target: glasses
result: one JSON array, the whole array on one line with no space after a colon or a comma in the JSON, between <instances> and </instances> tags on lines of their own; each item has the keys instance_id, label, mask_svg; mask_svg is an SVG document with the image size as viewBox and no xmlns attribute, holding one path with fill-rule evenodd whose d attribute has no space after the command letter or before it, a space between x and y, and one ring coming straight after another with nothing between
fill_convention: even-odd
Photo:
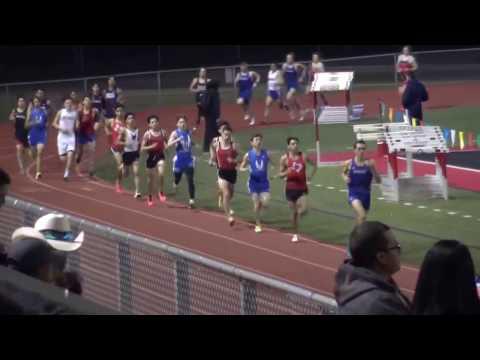
<instances>
[{"instance_id":1,"label":"glasses","mask_svg":"<svg viewBox=\"0 0 480 360\"><path fill-rule=\"evenodd\" d=\"M61 241L72 242L75 238L73 232L64 232L52 230L44 230L46 231L42 231L42 233L47 240L56 240Z\"/></svg>"}]
</instances>

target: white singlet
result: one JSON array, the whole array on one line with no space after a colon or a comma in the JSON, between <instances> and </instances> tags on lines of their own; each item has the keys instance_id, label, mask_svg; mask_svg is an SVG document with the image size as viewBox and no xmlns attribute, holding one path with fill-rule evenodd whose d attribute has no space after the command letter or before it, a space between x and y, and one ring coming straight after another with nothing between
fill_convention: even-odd
<instances>
[{"instance_id":1,"label":"white singlet","mask_svg":"<svg viewBox=\"0 0 480 360\"><path fill-rule=\"evenodd\" d=\"M139 150L139 130L138 128L134 130L133 131L127 128L125 128L126 132L126 144L124 148L124 152L134 152Z\"/></svg>"}]
</instances>

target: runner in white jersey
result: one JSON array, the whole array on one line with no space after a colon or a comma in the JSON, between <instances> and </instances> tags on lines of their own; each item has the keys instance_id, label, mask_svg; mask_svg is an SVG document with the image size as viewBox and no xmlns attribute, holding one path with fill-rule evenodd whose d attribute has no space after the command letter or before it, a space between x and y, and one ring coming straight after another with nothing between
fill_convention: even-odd
<instances>
[{"instance_id":1,"label":"runner in white jersey","mask_svg":"<svg viewBox=\"0 0 480 360\"><path fill-rule=\"evenodd\" d=\"M64 108L58 112L54 120L53 125L54 128L58 129L57 145L58 149L58 153L62 162L66 162L64 176L64 180L67 181L75 150L76 141L75 130L78 118L78 112L73 107L72 99L68 98L64 102Z\"/></svg>"},{"instance_id":2,"label":"runner in white jersey","mask_svg":"<svg viewBox=\"0 0 480 360\"><path fill-rule=\"evenodd\" d=\"M312 61L309 68L309 84L307 87L306 93L309 94L311 87L312 84L316 73L320 73L325 72L325 68L323 63L321 61L320 54L316 52L312 54ZM322 100L324 106L328 106L328 102L325 97L323 93L319 92L315 93L316 98L318 95Z\"/></svg>"},{"instance_id":3,"label":"runner in white jersey","mask_svg":"<svg viewBox=\"0 0 480 360\"><path fill-rule=\"evenodd\" d=\"M264 111L265 122L268 123L270 119L270 110L273 103L278 101L282 101L281 96L281 87L283 83L283 76L281 71L276 64L271 64L271 66L268 75L268 86L267 95L265 103L265 113Z\"/></svg>"},{"instance_id":4,"label":"runner in white jersey","mask_svg":"<svg viewBox=\"0 0 480 360\"><path fill-rule=\"evenodd\" d=\"M136 125L135 121L135 117L133 113L126 113L126 122L125 135L126 139L123 155L122 153L123 161L123 180L129 176L130 168L133 168L135 191L134 197L137 199L141 198L140 190L139 169L140 147L139 134L139 130Z\"/></svg>"}]
</instances>

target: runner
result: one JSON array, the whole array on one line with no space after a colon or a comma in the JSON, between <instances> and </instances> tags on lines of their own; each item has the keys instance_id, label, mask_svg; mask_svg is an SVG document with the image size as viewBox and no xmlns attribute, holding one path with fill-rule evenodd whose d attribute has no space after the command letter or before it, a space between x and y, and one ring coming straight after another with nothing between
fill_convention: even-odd
<instances>
[{"instance_id":1,"label":"runner","mask_svg":"<svg viewBox=\"0 0 480 360\"><path fill-rule=\"evenodd\" d=\"M418 69L418 65L416 60L412 53L410 46L403 46L402 53L398 56L397 63L397 69L398 77L402 86L406 79L406 73L414 73Z\"/></svg>"},{"instance_id":2,"label":"runner","mask_svg":"<svg viewBox=\"0 0 480 360\"><path fill-rule=\"evenodd\" d=\"M174 182L173 187L175 194L179 183L180 183L183 173L187 176L189 196L189 207L192 208L195 206L195 191L194 176L195 158L192 153L193 142L192 141L192 133L197 130L194 127L192 132L188 128L188 120L186 116L182 115L177 117L177 129L171 133L168 144L172 146L176 143L176 154L173 159Z\"/></svg>"},{"instance_id":3,"label":"runner","mask_svg":"<svg viewBox=\"0 0 480 360\"><path fill-rule=\"evenodd\" d=\"M94 173L94 163L96 140L96 133L100 125L99 120L99 113L97 109L93 107L90 97L86 96L83 100L82 106L79 112L78 122L76 127L77 129L77 139L78 151L76 161L76 171L80 176L80 164L84 154L86 153L87 157L87 167L89 176L93 179Z\"/></svg>"},{"instance_id":4,"label":"runner","mask_svg":"<svg viewBox=\"0 0 480 360\"><path fill-rule=\"evenodd\" d=\"M82 106L82 104L79 99L77 92L73 91L71 91L70 96L69 96L72 101L72 108L76 111L80 111Z\"/></svg>"},{"instance_id":5,"label":"runner","mask_svg":"<svg viewBox=\"0 0 480 360\"><path fill-rule=\"evenodd\" d=\"M286 97L287 104L289 108L290 116L291 120L295 120L296 117L298 117L298 121L304 121L304 115L298 100L299 88L299 84L303 82L305 75L306 69L304 65L299 63L295 63L294 55L293 53L289 53L286 58L286 63L283 64L282 68L287 92Z\"/></svg>"},{"instance_id":6,"label":"runner","mask_svg":"<svg viewBox=\"0 0 480 360\"><path fill-rule=\"evenodd\" d=\"M36 173L35 177L37 181L42 177L41 169L41 159L47 140L48 113L41 106L40 98L35 96L32 101L32 105L27 114L27 120L28 138L36 165Z\"/></svg>"},{"instance_id":7,"label":"runner","mask_svg":"<svg viewBox=\"0 0 480 360\"><path fill-rule=\"evenodd\" d=\"M115 118L107 119L105 123L105 133L109 138L110 148L115 160L117 167L116 188L116 192L119 194L123 193L123 188L122 190L121 184L123 176L123 154L125 143L125 122L124 124L125 114L123 105L117 105L115 112Z\"/></svg>"},{"instance_id":8,"label":"runner","mask_svg":"<svg viewBox=\"0 0 480 360\"><path fill-rule=\"evenodd\" d=\"M270 117L270 110L273 103L276 102L282 103L281 92L281 86L283 83L283 78L281 70L279 70L277 64L271 64L271 66L268 75L268 86L267 95L265 103L265 110L264 115L266 123L269 123Z\"/></svg>"},{"instance_id":9,"label":"runner","mask_svg":"<svg viewBox=\"0 0 480 360\"><path fill-rule=\"evenodd\" d=\"M294 242L298 242L298 229L299 217L305 214L307 207L307 202L308 188L307 184L313 177L316 173L317 169L315 165L310 177L307 178L306 171L307 160L304 156L303 153L298 150L299 143L299 139L295 137L288 137L287 142L288 146L286 154L281 157L280 162L280 172L277 177L286 178L286 184L285 191L289 206L292 209L294 234L291 241Z\"/></svg>"},{"instance_id":10,"label":"runner","mask_svg":"<svg viewBox=\"0 0 480 360\"><path fill-rule=\"evenodd\" d=\"M27 104L24 97L19 96L17 99L16 106L11 112L9 117L10 121L14 122L16 145L16 149L17 159L21 175L25 174L25 161L26 153L28 153L29 157L32 157L28 140L28 131L26 127L27 123Z\"/></svg>"},{"instance_id":11,"label":"runner","mask_svg":"<svg viewBox=\"0 0 480 360\"><path fill-rule=\"evenodd\" d=\"M78 111L73 106L72 99L68 98L64 102L64 108L58 112L53 122L52 126L58 130L57 143L58 153L61 161L66 163L63 179L67 181L69 177L69 174L75 151L76 143L75 132L75 128L77 124L79 115Z\"/></svg>"},{"instance_id":12,"label":"runner","mask_svg":"<svg viewBox=\"0 0 480 360\"><path fill-rule=\"evenodd\" d=\"M325 72L324 64L321 61L320 54L316 52L312 54L312 61L310 65L309 72L309 85L307 86L306 93L309 94L310 92L311 86L314 80L315 74ZM315 93L315 97L319 96L322 100L324 106L328 106L328 102L325 96L322 92L319 92Z\"/></svg>"},{"instance_id":13,"label":"runner","mask_svg":"<svg viewBox=\"0 0 480 360\"><path fill-rule=\"evenodd\" d=\"M356 215L356 223L360 224L366 221L368 211L370 210L371 200L371 183L374 178L377 183L381 183L381 178L376 169L374 160L365 159L366 144L363 140L355 141L354 148L354 158L345 162L344 168L342 174L344 180L348 186L349 193L348 201Z\"/></svg>"},{"instance_id":14,"label":"runner","mask_svg":"<svg viewBox=\"0 0 480 360\"><path fill-rule=\"evenodd\" d=\"M39 99L40 103L40 107L43 109L47 116L47 121L50 121L53 114L53 110L51 105L51 101L47 98L44 90L42 89L38 89L35 94L35 98L36 97ZM29 103L28 112L30 112L32 107L33 107L33 100Z\"/></svg>"},{"instance_id":15,"label":"runner","mask_svg":"<svg viewBox=\"0 0 480 360\"><path fill-rule=\"evenodd\" d=\"M99 117L99 122L103 121L103 117L104 103L103 98L100 87L96 82L92 87L91 90L90 97L92 105L92 107L96 109L98 111Z\"/></svg>"},{"instance_id":16,"label":"runner","mask_svg":"<svg viewBox=\"0 0 480 360\"><path fill-rule=\"evenodd\" d=\"M206 96L207 87L207 83L211 80L207 76L207 72L205 68L201 68L198 77L194 78L191 83L189 90L195 94L195 101L197 105L198 111L197 125L200 124L201 120L205 121L205 111L201 105L202 101L202 97Z\"/></svg>"},{"instance_id":17,"label":"runner","mask_svg":"<svg viewBox=\"0 0 480 360\"><path fill-rule=\"evenodd\" d=\"M129 172L130 168L133 168L134 181L135 189L134 198L139 199L141 198L140 188L139 171L140 146L139 135L139 130L136 124L135 117L133 113L126 113L125 146L123 156L123 178L127 178L129 176Z\"/></svg>"},{"instance_id":18,"label":"runner","mask_svg":"<svg viewBox=\"0 0 480 360\"><path fill-rule=\"evenodd\" d=\"M142 140L141 151L146 151L148 155L146 160L148 188L149 192L146 206L151 207L154 205L153 196L155 188L155 183L157 186L159 201L165 203L167 199L164 190L165 157L165 151L169 146L166 141L167 139L165 130L160 127L159 119L156 115L152 115L147 118L149 128L145 133Z\"/></svg>"},{"instance_id":19,"label":"runner","mask_svg":"<svg viewBox=\"0 0 480 360\"><path fill-rule=\"evenodd\" d=\"M240 71L237 75L235 81L235 86L238 87L239 93L237 101L237 104L241 106L243 110L244 114L244 118L247 122L250 118L251 120L249 124L252 127L255 123L255 118L250 110L250 105L253 93L253 89L259 84L260 80L260 75L256 72L248 70L248 65L245 61L240 64Z\"/></svg>"},{"instance_id":20,"label":"runner","mask_svg":"<svg viewBox=\"0 0 480 360\"><path fill-rule=\"evenodd\" d=\"M103 95L103 99L104 115L106 119L110 119L115 117L115 110L118 105L124 105L123 97L122 93L123 93L121 89L117 87L115 77L109 77L108 82L107 89L104 90Z\"/></svg>"},{"instance_id":21,"label":"runner","mask_svg":"<svg viewBox=\"0 0 480 360\"><path fill-rule=\"evenodd\" d=\"M262 209L267 208L270 198L270 185L268 175L268 168L270 161L270 157L266 149L262 149L263 137L260 133L252 136L250 140L251 148L243 158L240 168L241 171L250 170L250 176L247 185L254 205L255 219L256 221L255 232L258 233L262 232L262 227L260 218Z\"/></svg>"},{"instance_id":22,"label":"runner","mask_svg":"<svg viewBox=\"0 0 480 360\"><path fill-rule=\"evenodd\" d=\"M218 167L218 183L219 187L222 192L223 208L227 217L230 226L233 226L235 222L230 206L234 193L234 188L237 178L237 161L236 159L238 155L236 145L232 140L231 133L232 135L232 129L228 126L224 126L222 129L221 135L214 146Z\"/></svg>"}]
</instances>

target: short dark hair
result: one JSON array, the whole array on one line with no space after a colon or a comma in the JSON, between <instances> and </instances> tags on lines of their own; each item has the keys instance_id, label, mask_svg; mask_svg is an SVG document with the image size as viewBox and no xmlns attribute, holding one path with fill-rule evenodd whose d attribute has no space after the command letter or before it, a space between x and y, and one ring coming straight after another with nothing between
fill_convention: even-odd
<instances>
[{"instance_id":1,"label":"short dark hair","mask_svg":"<svg viewBox=\"0 0 480 360\"><path fill-rule=\"evenodd\" d=\"M366 146L366 142L363 140L356 140L353 145L354 150L355 149L357 148L357 144L361 144Z\"/></svg>"},{"instance_id":2,"label":"short dark hair","mask_svg":"<svg viewBox=\"0 0 480 360\"><path fill-rule=\"evenodd\" d=\"M248 63L244 61L243 60L240 64L240 66L248 66Z\"/></svg>"},{"instance_id":3,"label":"short dark hair","mask_svg":"<svg viewBox=\"0 0 480 360\"><path fill-rule=\"evenodd\" d=\"M180 119L184 119L187 123L188 122L188 118L187 116L183 114L180 114L176 116L177 123Z\"/></svg>"},{"instance_id":4,"label":"short dark hair","mask_svg":"<svg viewBox=\"0 0 480 360\"><path fill-rule=\"evenodd\" d=\"M132 112L129 112L125 114L125 119L126 119L130 116L136 117L134 116L136 115Z\"/></svg>"},{"instance_id":5,"label":"short dark hair","mask_svg":"<svg viewBox=\"0 0 480 360\"><path fill-rule=\"evenodd\" d=\"M1 168L0 169L0 186L9 185L11 184L11 179L9 175L6 171Z\"/></svg>"},{"instance_id":6,"label":"short dark hair","mask_svg":"<svg viewBox=\"0 0 480 360\"><path fill-rule=\"evenodd\" d=\"M157 119L155 120L159 121L159 117L156 115L151 115L147 117L147 122L149 125L152 119Z\"/></svg>"},{"instance_id":7,"label":"short dark hair","mask_svg":"<svg viewBox=\"0 0 480 360\"><path fill-rule=\"evenodd\" d=\"M68 100L69 100L73 101L71 97L67 96L68 97L64 97L62 100L63 103Z\"/></svg>"},{"instance_id":8,"label":"short dark hair","mask_svg":"<svg viewBox=\"0 0 480 360\"><path fill-rule=\"evenodd\" d=\"M292 140L296 140L298 144L300 141L297 137L288 137L287 140L287 145L289 145Z\"/></svg>"},{"instance_id":9,"label":"short dark hair","mask_svg":"<svg viewBox=\"0 0 480 360\"><path fill-rule=\"evenodd\" d=\"M220 121L218 124L218 128L222 127L223 126L230 126L229 122L227 121Z\"/></svg>"},{"instance_id":10,"label":"short dark hair","mask_svg":"<svg viewBox=\"0 0 480 360\"><path fill-rule=\"evenodd\" d=\"M376 262L376 256L379 251L384 251L388 246L388 240L385 235L386 232L390 230L390 227L378 221L367 221L356 226L351 233L349 241L351 256L352 254L352 265L372 269Z\"/></svg>"},{"instance_id":11,"label":"short dark hair","mask_svg":"<svg viewBox=\"0 0 480 360\"><path fill-rule=\"evenodd\" d=\"M251 142L256 138L260 138L263 139L263 135L259 133L252 135L250 139L250 143Z\"/></svg>"},{"instance_id":12,"label":"short dark hair","mask_svg":"<svg viewBox=\"0 0 480 360\"><path fill-rule=\"evenodd\" d=\"M125 105L119 104L118 104L115 106L115 110L122 109L126 108L123 106Z\"/></svg>"},{"instance_id":13,"label":"short dark hair","mask_svg":"<svg viewBox=\"0 0 480 360\"><path fill-rule=\"evenodd\" d=\"M474 264L469 249L465 245L458 241L454 240L440 240L426 254L420 270L413 302L413 310L415 314L445 315L446 314L480 314L480 302L477 293L475 281L475 273Z\"/></svg>"}]
</instances>

